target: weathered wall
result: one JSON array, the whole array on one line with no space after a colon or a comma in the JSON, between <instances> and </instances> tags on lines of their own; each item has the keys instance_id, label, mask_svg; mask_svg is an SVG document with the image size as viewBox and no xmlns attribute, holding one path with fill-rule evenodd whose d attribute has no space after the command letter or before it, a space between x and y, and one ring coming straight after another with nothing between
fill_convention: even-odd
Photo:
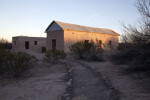
<instances>
[{"instance_id":1,"label":"weathered wall","mask_svg":"<svg viewBox=\"0 0 150 100\"><path fill-rule=\"evenodd\" d=\"M42 46L46 46L46 38L34 37L13 37L12 40L13 44L13 48L11 49L19 51L31 50L34 51L41 52L41 48ZM25 49L25 41L29 41L29 49ZM34 44L34 41L37 41L37 45ZM15 42L16 40L16 44L15 46Z\"/></svg>"},{"instance_id":2,"label":"weathered wall","mask_svg":"<svg viewBox=\"0 0 150 100\"><path fill-rule=\"evenodd\" d=\"M52 39L56 39L56 49L63 50L64 50L64 31L62 30L58 31L48 31L47 34L46 47L48 49L52 49Z\"/></svg>"},{"instance_id":3,"label":"weathered wall","mask_svg":"<svg viewBox=\"0 0 150 100\"><path fill-rule=\"evenodd\" d=\"M111 47L113 48L116 48L118 45L118 36L103 34L99 33L85 32L74 31L68 30L64 30L64 51L69 52L69 46L78 41L85 40L97 40L95 39L100 40L102 40L102 44L103 42L102 46L105 50L109 50L110 48L109 42L111 39L112 43Z\"/></svg>"}]
</instances>

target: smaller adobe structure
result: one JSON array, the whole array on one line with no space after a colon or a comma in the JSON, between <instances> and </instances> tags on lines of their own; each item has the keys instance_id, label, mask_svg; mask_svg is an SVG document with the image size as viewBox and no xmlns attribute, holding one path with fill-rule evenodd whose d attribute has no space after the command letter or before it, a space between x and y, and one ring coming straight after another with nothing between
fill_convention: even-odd
<instances>
[{"instance_id":1,"label":"smaller adobe structure","mask_svg":"<svg viewBox=\"0 0 150 100\"><path fill-rule=\"evenodd\" d=\"M42 52L41 47L45 47L46 45L46 38L37 37L33 37L21 36L15 36L17 37L12 37L13 42L12 45L13 48L12 49L16 51L24 51L29 50L38 52Z\"/></svg>"},{"instance_id":2,"label":"smaller adobe structure","mask_svg":"<svg viewBox=\"0 0 150 100\"><path fill-rule=\"evenodd\" d=\"M110 50L110 48L114 48L115 49L118 45L118 40L119 34L113 31L113 30L101 28L97 28L84 26L72 24L57 21L53 21L47 28L45 31L46 34L47 32L46 47L48 49L58 49L66 51L64 52L69 52L69 46L70 46L76 42L79 41L89 41L91 40L96 41L96 40L100 42L104 50Z\"/></svg>"}]
</instances>

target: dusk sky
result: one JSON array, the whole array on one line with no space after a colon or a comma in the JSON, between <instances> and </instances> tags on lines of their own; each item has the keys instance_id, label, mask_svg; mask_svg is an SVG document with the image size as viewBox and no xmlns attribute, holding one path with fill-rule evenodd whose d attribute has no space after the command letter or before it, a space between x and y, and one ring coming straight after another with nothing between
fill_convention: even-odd
<instances>
[{"instance_id":1,"label":"dusk sky","mask_svg":"<svg viewBox=\"0 0 150 100\"><path fill-rule=\"evenodd\" d=\"M137 23L137 19L139 18L139 15L134 4L134 0L0 0L0 38L4 38L9 40L10 41L13 36L21 36L19 35L27 36L46 37L46 33L44 33L45 30L48 26L53 20L69 23L87 26L93 27L104 28L112 29L113 30L120 34L121 34L121 26L120 22L122 22L122 21L126 24L131 24L133 25Z\"/></svg>"}]
</instances>

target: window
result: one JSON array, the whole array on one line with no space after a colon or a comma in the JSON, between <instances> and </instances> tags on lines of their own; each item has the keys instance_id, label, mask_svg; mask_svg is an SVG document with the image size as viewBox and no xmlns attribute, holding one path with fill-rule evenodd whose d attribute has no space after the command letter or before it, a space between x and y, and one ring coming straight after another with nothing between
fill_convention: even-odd
<instances>
[{"instance_id":1,"label":"window","mask_svg":"<svg viewBox=\"0 0 150 100\"><path fill-rule=\"evenodd\" d=\"M25 41L25 49L29 49L29 41Z\"/></svg>"},{"instance_id":2,"label":"window","mask_svg":"<svg viewBox=\"0 0 150 100\"><path fill-rule=\"evenodd\" d=\"M99 45L102 46L102 40L99 40Z\"/></svg>"},{"instance_id":3,"label":"window","mask_svg":"<svg viewBox=\"0 0 150 100\"><path fill-rule=\"evenodd\" d=\"M34 44L37 45L37 41L34 41Z\"/></svg>"},{"instance_id":4,"label":"window","mask_svg":"<svg viewBox=\"0 0 150 100\"><path fill-rule=\"evenodd\" d=\"M109 45L111 46L112 45L112 41L109 41Z\"/></svg>"},{"instance_id":5,"label":"window","mask_svg":"<svg viewBox=\"0 0 150 100\"><path fill-rule=\"evenodd\" d=\"M83 42L88 43L89 43L89 40L86 40Z\"/></svg>"},{"instance_id":6,"label":"window","mask_svg":"<svg viewBox=\"0 0 150 100\"><path fill-rule=\"evenodd\" d=\"M16 45L16 41L14 41L15 46Z\"/></svg>"},{"instance_id":7,"label":"window","mask_svg":"<svg viewBox=\"0 0 150 100\"><path fill-rule=\"evenodd\" d=\"M56 49L56 39L52 39L52 49Z\"/></svg>"}]
</instances>

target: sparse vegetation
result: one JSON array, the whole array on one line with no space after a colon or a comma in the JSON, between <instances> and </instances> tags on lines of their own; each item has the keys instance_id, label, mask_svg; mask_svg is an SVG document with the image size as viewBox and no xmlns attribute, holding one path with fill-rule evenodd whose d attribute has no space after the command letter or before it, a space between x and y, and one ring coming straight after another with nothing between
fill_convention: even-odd
<instances>
[{"instance_id":1,"label":"sparse vegetation","mask_svg":"<svg viewBox=\"0 0 150 100\"><path fill-rule=\"evenodd\" d=\"M0 74L2 74L4 69L3 68L4 57L6 56L6 53L4 48L2 48L1 44L0 47Z\"/></svg>"},{"instance_id":2,"label":"sparse vegetation","mask_svg":"<svg viewBox=\"0 0 150 100\"><path fill-rule=\"evenodd\" d=\"M103 51L101 45L97 39L96 42L95 42L91 40L92 41L79 41L75 43L69 47L70 50L72 55L77 59L85 59L93 61L102 61L103 59Z\"/></svg>"},{"instance_id":3,"label":"sparse vegetation","mask_svg":"<svg viewBox=\"0 0 150 100\"><path fill-rule=\"evenodd\" d=\"M66 58L66 53L64 51L60 50L53 49L51 50L47 50L45 56L44 55L44 60L45 62L54 63L58 63L59 61L59 59L63 59Z\"/></svg>"},{"instance_id":4,"label":"sparse vegetation","mask_svg":"<svg viewBox=\"0 0 150 100\"><path fill-rule=\"evenodd\" d=\"M4 66L5 64L5 70L12 74L13 74L14 77L16 77L20 76L22 72L28 69L34 64L37 62L37 58L36 60L35 56L31 56L31 55L24 52L16 52L10 53L12 52L7 52L6 56L5 57L5 61Z\"/></svg>"},{"instance_id":5,"label":"sparse vegetation","mask_svg":"<svg viewBox=\"0 0 150 100\"><path fill-rule=\"evenodd\" d=\"M13 76L16 77L20 76L24 71L28 69L35 63L36 63L37 59L33 56L32 56L29 54L22 52L13 52L9 51L4 48L4 44L2 43L6 43L2 41L4 40L0 40L0 74L3 74L8 73Z\"/></svg>"},{"instance_id":6,"label":"sparse vegetation","mask_svg":"<svg viewBox=\"0 0 150 100\"><path fill-rule=\"evenodd\" d=\"M143 19L139 20L139 27L135 27L131 25L127 26L123 24L123 28L125 33L122 37L122 42L118 49L119 49L119 52L112 56L112 61L118 64L126 64L129 66L126 69L126 71L131 73L135 72L144 71L150 71L150 4L150 0L137 0L136 5L137 8L142 18Z\"/></svg>"},{"instance_id":7,"label":"sparse vegetation","mask_svg":"<svg viewBox=\"0 0 150 100\"><path fill-rule=\"evenodd\" d=\"M10 49L8 50L12 49L12 43L9 43L8 40L1 38L0 40L0 44L2 48L6 49Z\"/></svg>"}]
</instances>

